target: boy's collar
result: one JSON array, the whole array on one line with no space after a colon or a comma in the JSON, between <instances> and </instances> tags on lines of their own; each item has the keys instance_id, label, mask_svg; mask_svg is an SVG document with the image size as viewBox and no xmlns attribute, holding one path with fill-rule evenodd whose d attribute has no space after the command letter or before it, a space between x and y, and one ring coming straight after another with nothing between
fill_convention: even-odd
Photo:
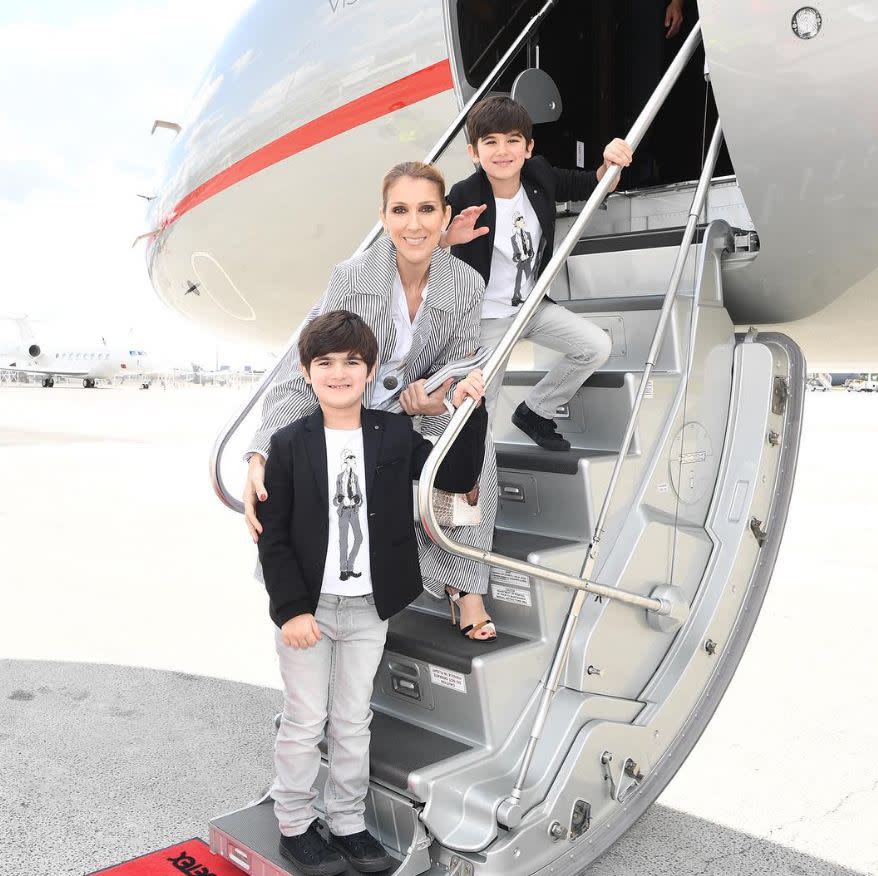
<instances>
[{"instance_id":1,"label":"boy's collar","mask_svg":"<svg viewBox=\"0 0 878 876\"><path fill-rule=\"evenodd\" d=\"M305 420L304 427L309 431L322 431L325 426L325 422L322 408L319 407L310 415ZM361 429L366 427L380 429L381 426L374 410L361 406Z\"/></svg>"}]
</instances>

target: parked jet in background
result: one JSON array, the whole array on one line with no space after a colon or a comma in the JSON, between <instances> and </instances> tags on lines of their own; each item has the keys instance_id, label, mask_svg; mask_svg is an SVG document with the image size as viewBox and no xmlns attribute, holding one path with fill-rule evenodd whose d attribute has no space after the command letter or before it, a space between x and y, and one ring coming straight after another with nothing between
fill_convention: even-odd
<instances>
[{"instance_id":1,"label":"parked jet in background","mask_svg":"<svg viewBox=\"0 0 878 876\"><path fill-rule=\"evenodd\" d=\"M84 388L94 388L98 380L108 380L125 375L141 375L143 388L149 388L148 375L153 371L146 352L140 349L109 346L102 337L101 343L85 343L62 336L43 344L26 316L6 317L4 321L14 323L17 328L18 338L10 339L0 336L0 367L28 374L43 375L42 386L52 388L56 377L80 377Z\"/></svg>"}]
</instances>

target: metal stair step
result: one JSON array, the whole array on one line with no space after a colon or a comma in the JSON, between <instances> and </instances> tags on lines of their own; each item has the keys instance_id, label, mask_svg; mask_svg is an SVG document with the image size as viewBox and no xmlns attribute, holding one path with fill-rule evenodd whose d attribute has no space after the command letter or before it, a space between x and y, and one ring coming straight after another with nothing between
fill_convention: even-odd
<instances>
[{"instance_id":1,"label":"metal stair step","mask_svg":"<svg viewBox=\"0 0 878 876\"><path fill-rule=\"evenodd\" d=\"M456 672L471 674L473 658L496 654L504 649L524 644L530 640L498 630L496 641L489 643L473 641L461 635L456 627L451 624L448 615L442 616L408 608L390 619L385 650L429 664L439 665Z\"/></svg>"}]
</instances>

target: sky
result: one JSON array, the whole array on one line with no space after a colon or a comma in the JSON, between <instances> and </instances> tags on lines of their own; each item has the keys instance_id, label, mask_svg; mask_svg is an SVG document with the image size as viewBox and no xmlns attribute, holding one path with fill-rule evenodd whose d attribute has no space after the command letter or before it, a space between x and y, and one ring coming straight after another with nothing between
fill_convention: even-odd
<instances>
[{"instance_id":1,"label":"sky","mask_svg":"<svg viewBox=\"0 0 878 876\"><path fill-rule=\"evenodd\" d=\"M159 356L213 362L217 352L215 340L162 305L148 281L142 242L132 249L132 241L146 229L145 202L136 195L152 193L174 132L160 129L149 136L154 119L180 119L221 41L249 4L250 0L4 0L0 6L0 315L23 314L91 335L117 337L134 335ZM222 344L221 358L243 361L254 356L250 349Z\"/></svg>"}]
</instances>

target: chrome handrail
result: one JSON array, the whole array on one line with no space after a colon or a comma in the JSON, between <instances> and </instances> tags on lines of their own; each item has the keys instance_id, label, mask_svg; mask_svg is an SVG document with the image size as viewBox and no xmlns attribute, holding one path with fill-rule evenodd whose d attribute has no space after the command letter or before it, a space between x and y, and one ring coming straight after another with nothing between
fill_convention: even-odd
<instances>
[{"instance_id":1,"label":"chrome handrail","mask_svg":"<svg viewBox=\"0 0 878 876\"><path fill-rule=\"evenodd\" d=\"M220 468L224 450L230 439L279 373L286 357L295 344L304 325L304 320L295 330L288 341L283 354L271 370L267 371L239 412L228 421L214 441L209 460L209 473L213 490L222 503L231 509L240 513L244 511L244 504L229 492L224 482ZM471 109L495 83L503 73L521 48L559 0L546 0L543 6L531 19L507 50L481 85L467 102L424 159L424 163L433 163L438 159L462 128ZM360 255L380 236L383 225L378 221L355 250L354 256Z\"/></svg>"},{"instance_id":2,"label":"chrome handrail","mask_svg":"<svg viewBox=\"0 0 878 876\"><path fill-rule=\"evenodd\" d=\"M422 523L430 538L447 551L481 562L543 578L579 590L610 597L661 613L667 613L668 607L659 600L645 598L583 580L579 577L551 570L485 550L457 543L447 537L437 522L431 500L433 482L439 465L468 418L474 406L472 399L465 399L438 440L422 471L418 495L419 509ZM606 172L585 204L579 216L563 239L531 292L520 307L508 331L498 343L483 370L486 385L498 376L512 348L523 333L531 317L580 238L584 227L598 209L621 169L614 165ZM636 148L695 49L700 38L700 22L696 24L683 46L635 122L626 139L632 148Z\"/></svg>"},{"instance_id":3,"label":"chrome handrail","mask_svg":"<svg viewBox=\"0 0 878 876\"><path fill-rule=\"evenodd\" d=\"M672 614L682 624L689 606L672 604L669 598L647 598L590 581L612 498L631 443L646 390L665 332L718 155L722 138L721 125L717 123L693 199L686 228L669 281L662 309L621 446L579 577L570 576L523 561L460 544L447 537L438 524L432 502L432 488L439 465L475 406L471 399L465 400L434 447L422 471L418 494L418 505L423 525L430 538L450 553L569 586L577 591L569 610L542 688L541 698L513 789L498 807L498 822L508 828L518 827L522 817L521 794L553 698L564 670L581 608L587 592L646 608L661 615ZM496 377L503 361L524 329L531 314L566 260L605 193L607 176L618 174L619 168L611 168L587 202L582 212L564 239L535 287L484 369L486 384ZM700 36L700 22L695 27L628 134L628 142L635 148L693 52Z\"/></svg>"}]
</instances>

